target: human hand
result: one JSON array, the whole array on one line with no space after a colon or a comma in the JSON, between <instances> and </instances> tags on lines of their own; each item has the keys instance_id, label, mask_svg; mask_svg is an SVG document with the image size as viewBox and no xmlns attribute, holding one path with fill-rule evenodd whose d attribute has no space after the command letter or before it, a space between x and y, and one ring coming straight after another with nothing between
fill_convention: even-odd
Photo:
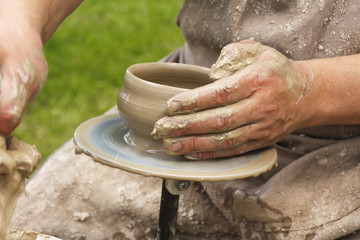
<instances>
[{"instance_id":1,"label":"human hand","mask_svg":"<svg viewBox=\"0 0 360 240\"><path fill-rule=\"evenodd\" d=\"M170 117L165 117L157 121L154 127L153 134L154 138L163 138L164 147L168 154L183 155L190 159L209 159L233 156L270 145L295 130L301 127L306 120L306 111L299 103L309 90L313 79L312 68L304 62L298 62L290 60L276 50L252 41L245 41L229 44L223 49L217 61L211 68L210 77L216 81L211 84L186 92L176 95L167 102L167 110Z\"/></svg>"},{"instance_id":2,"label":"human hand","mask_svg":"<svg viewBox=\"0 0 360 240\"><path fill-rule=\"evenodd\" d=\"M47 76L47 65L43 51L42 41L40 35L18 9L13 9L13 11L3 12L0 18L0 109L0 134L9 136L13 130L17 127L20 122L26 107L30 100L40 91L44 84Z\"/></svg>"}]
</instances>

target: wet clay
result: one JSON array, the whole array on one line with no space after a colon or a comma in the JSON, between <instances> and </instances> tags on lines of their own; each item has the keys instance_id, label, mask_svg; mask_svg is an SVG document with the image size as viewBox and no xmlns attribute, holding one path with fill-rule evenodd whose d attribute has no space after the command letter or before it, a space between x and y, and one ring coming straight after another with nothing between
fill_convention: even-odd
<instances>
[{"instance_id":1,"label":"wet clay","mask_svg":"<svg viewBox=\"0 0 360 240\"><path fill-rule=\"evenodd\" d=\"M57 240L55 239L59 240L60 239L44 235L34 231L21 231L13 230L15 231L11 231L9 236L9 240Z\"/></svg>"},{"instance_id":2,"label":"wet clay","mask_svg":"<svg viewBox=\"0 0 360 240\"><path fill-rule=\"evenodd\" d=\"M198 139L202 141L208 141L214 143L222 143L228 140L235 140L240 137L247 132L251 125L246 125L244 126L243 126L227 132L212 134L204 134L200 136L198 136ZM176 153L178 152L171 151L171 146L176 143L180 143L180 145L182 141L187 141L185 140L190 139L190 137L182 137L178 138L165 138L163 141L163 145L166 152L170 155L181 155L181 153ZM200 154L195 157L191 154L186 154L184 155L186 159L193 160L199 160L201 159L201 153L198 154ZM244 144L245 143L241 141L237 141L232 147L236 147L242 144Z\"/></svg>"},{"instance_id":3,"label":"wet clay","mask_svg":"<svg viewBox=\"0 0 360 240\"><path fill-rule=\"evenodd\" d=\"M224 77L232 75L236 72L241 70L255 62L256 58L259 54L268 48L259 43L249 41L241 44L235 43L237 44L231 44L223 48L216 63L212 65L211 69L209 74L211 79L214 81Z\"/></svg>"},{"instance_id":4,"label":"wet clay","mask_svg":"<svg viewBox=\"0 0 360 240\"><path fill-rule=\"evenodd\" d=\"M17 231L12 231L10 234L10 240L36 240L39 233L30 231L29 232Z\"/></svg>"},{"instance_id":5,"label":"wet clay","mask_svg":"<svg viewBox=\"0 0 360 240\"><path fill-rule=\"evenodd\" d=\"M156 139L159 139L169 137L173 137L172 131L178 129L182 129L186 128L190 124L196 122L197 124L202 123L206 124L206 120L207 121L212 118L216 118L220 119L233 117L237 112L238 109L250 101L246 99L226 106L213 109L206 110L195 113L191 113L186 115L179 115L175 117L165 117L159 120L155 123L154 128L152 132L152 136ZM220 139L225 140L230 139L226 137L218 138L214 137L214 141L220 141ZM221 132L216 129L212 132ZM235 128L228 128L228 131Z\"/></svg>"},{"instance_id":6,"label":"wet clay","mask_svg":"<svg viewBox=\"0 0 360 240\"><path fill-rule=\"evenodd\" d=\"M5 141L5 137L0 137L0 144L1 147L0 152L0 239L8 239L9 224L19 196L24 190L24 186L25 178L29 176L35 169L41 158L41 155L38 151L35 146L32 146L24 142L18 140L14 137L11 137Z\"/></svg>"},{"instance_id":7,"label":"wet clay","mask_svg":"<svg viewBox=\"0 0 360 240\"><path fill-rule=\"evenodd\" d=\"M95 161L131 172L147 176L154 176L166 179L186 180L195 181L211 181L230 180L258 175L272 168L277 159L275 150L270 148L236 157L224 159L218 159L198 161L189 161L180 156L175 156L166 154L163 149L154 150L150 149L142 149L141 146L134 146L126 142L126 136L129 131L122 120L117 114L107 114L89 120L80 125L76 130L73 138L78 153L82 152L92 157ZM151 140L157 142L162 149L160 141Z\"/></svg>"},{"instance_id":8,"label":"wet clay","mask_svg":"<svg viewBox=\"0 0 360 240\"><path fill-rule=\"evenodd\" d=\"M264 64L262 68L266 67L276 72L277 74L285 79L287 83L289 91L298 98L298 102L309 90L314 78L313 71L310 66L304 62L295 62L289 59L276 50L258 43L247 40L246 42L234 43L224 47L220 54L218 59L215 64L213 64L210 70L210 78L214 80L229 76L239 71L256 62L259 64ZM261 69L254 69L253 75L262 74ZM258 59L259 55L262 60Z\"/></svg>"},{"instance_id":9,"label":"wet clay","mask_svg":"<svg viewBox=\"0 0 360 240\"><path fill-rule=\"evenodd\" d=\"M127 127L132 130L126 134L125 139L133 148L145 151L150 151L159 152L159 142L155 143L151 136L151 132L156 121L166 115L166 103L169 98L179 93L210 83L210 80L208 75L209 69L203 67L185 64L167 63L155 62L157 63L143 63L130 66L125 73L123 84L119 94L117 103L120 115L123 119Z\"/></svg>"}]
</instances>

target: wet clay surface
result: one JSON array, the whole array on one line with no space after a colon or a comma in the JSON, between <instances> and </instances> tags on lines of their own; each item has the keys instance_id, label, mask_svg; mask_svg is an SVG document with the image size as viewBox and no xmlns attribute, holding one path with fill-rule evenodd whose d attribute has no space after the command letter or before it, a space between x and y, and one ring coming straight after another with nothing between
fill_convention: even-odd
<instances>
[{"instance_id":1,"label":"wet clay surface","mask_svg":"<svg viewBox=\"0 0 360 240\"><path fill-rule=\"evenodd\" d=\"M189 180L198 181L208 181L229 180L251 176L256 176L272 168L277 161L276 151L272 148L268 148L240 156L222 159L216 159L205 161L191 161L179 156L171 156L165 153L161 148L162 146L157 145L157 149L142 149L127 142L127 135L129 131L125 124L118 115L108 114L91 119L80 125L75 132L74 139L78 152L83 152L99 162L128 171L141 174L147 176L154 176L169 179ZM146 147L154 147L158 141L148 139Z\"/></svg>"},{"instance_id":2,"label":"wet clay surface","mask_svg":"<svg viewBox=\"0 0 360 240\"><path fill-rule=\"evenodd\" d=\"M263 68L266 66L274 70L277 74L285 79L287 83L289 91L297 98L303 97L309 90L312 84L314 76L311 67L303 62L295 62L287 58L281 53L274 49L256 42L248 40L246 40L239 43L230 44L223 48L215 64L212 65L209 75L211 79L215 80L232 75L236 72L242 70L258 61L261 62L265 59L272 59L271 61L265 60ZM246 70L246 74L250 73L254 75L260 71L255 69L248 72ZM301 74L300 69L305 69L306 74ZM257 59L261 57L261 61ZM229 88L233 86L225 86ZM265 73L259 72L261 74Z\"/></svg>"},{"instance_id":3,"label":"wet clay surface","mask_svg":"<svg viewBox=\"0 0 360 240\"><path fill-rule=\"evenodd\" d=\"M63 239L83 240L116 239L126 240L156 239L156 235L162 182L160 178L146 177L106 166L94 161L84 154L76 155L73 142L69 141L64 145L48 159L27 185L28 194L21 196L13 218L12 228L22 230L29 229ZM177 229L178 237L187 236L179 239L206 239L217 240L224 236L236 235L236 233L221 213L212 204L199 184L194 184L190 190L180 197Z\"/></svg>"},{"instance_id":4,"label":"wet clay surface","mask_svg":"<svg viewBox=\"0 0 360 240\"><path fill-rule=\"evenodd\" d=\"M36 232L31 231L27 232L21 231L12 231L10 234L10 240L36 240L38 233Z\"/></svg>"},{"instance_id":5,"label":"wet clay surface","mask_svg":"<svg viewBox=\"0 0 360 240\"><path fill-rule=\"evenodd\" d=\"M134 134L142 135L150 138L150 134L156 121L161 118L167 115L166 110L166 101L173 96L181 92L210 83L208 75L209 69L207 68L192 65L171 63L161 63L143 63L130 66L125 73L123 85L119 94L117 103L119 111L125 122L126 126L133 130Z\"/></svg>"},{"instance_id":6,"label":"wet clay surface","mask_svg":"<svg viewBox=\"0 0 360 240\"><path fill-rule=\"evenodd\" d=\"M61 240L57 238L56 238L41 234L37 232L33 231L22 231L12 230L10 233L9 240Z\"/></svg>"},{"instance_id":7,"label":"wet clay surface","mask_svg":"<svg viewBox=\"0 0 360 240\"><path fill-rule=\"evenodd\" d=\"M39 162L41 157L35 146L32 146L24 142L18 140L14 137L7 138L1 137L0 140L0 208L0 239L7 239L10 221L19 196L24 190L24 184L25 178L31 174Z\"/></svg>"}]
</instances>

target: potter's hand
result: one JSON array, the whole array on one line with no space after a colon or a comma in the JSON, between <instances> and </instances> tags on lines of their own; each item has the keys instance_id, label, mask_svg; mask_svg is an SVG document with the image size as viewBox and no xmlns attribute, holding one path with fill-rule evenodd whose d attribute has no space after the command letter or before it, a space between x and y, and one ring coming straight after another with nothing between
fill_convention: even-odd
<instances>
[{"instance_id":1,"label":"potter's hand","mask_svg":"<svg viewBox=\"0 0 360 240\"><path fill-rule=\"evenodd\" d=\"M12 136L7 138L3 137L0 137L0 180L4 180L13 177L13 176L17 170L22 178L29 177L33 172L36 168L41 158L41 154L40 153L35 146L29 144L23 141L18 140L16 137Z\"/></svg>"},{"instance_id":2,"label":"potter's hand","mask_svg":"<svg viewBox=\"0 0 360 240\"><path fill-rule=\"evenodd\" d=\"M22 141L17 140L15 137L11 137L6 140L2 137L0 137L0 205L0 209L2 209L6 212L14 208L11 204L16 204L16 201L14 201L22 191L24 187L24 179L30 175L36 168L41 158L41 156L35 146L32 146ZM11 213L6 213L10 214L11 217Z\"/></svg>"},{"instance_id":3,"label":"potter's hand","mask_svg":"<svg viewBox=\"0 0 360 240\"><path fill-rule=\"evenodd\" d=\"M21 121L25 108L30 100L37 94L44 84L47 74L47 64L43 53L42 42L39 34L25 21L21 21L21 17L9 17L4 14L0 18L0 134L6 135L10 135L11 133Z\"/></svg>"},{"instance_id":4,"label":"potter's hand","mask_svg":"<svg viewBox=\"0 0 360 240\"><path fill-rule=\"evenodd\" d=\"M8 239L6 230L7 230L10 223L11 217L15 207L17 199L24 189L24 179L30 175L34 170L39 162L41 156L35 147L18 140L14 137L6 138L0 135L0 208L2 211L0 217L1 226L0 227L0 239Z\"/></svg>"},{"instance_id":5,"label":"potter's hand","mask_svg":"<svg viewBox=\"0 0 360 240\"><path fill-rule=\"evenodd\" d=\"M46 0L13 0L11 1L0 1L0 8L1 12L0 17L0 134L9 135L16 127L20 122L26 106L31 99L37 94L44 84L47 74L47 66L43 51L43 45L55 31L60 24L83 0L54 0L50 1Z\"/></svg>"},{"instance_id":6,"label":"potter's hand","mask_svg":"<svg viewBox=\"0 0 360 240\"><path fill-rule=\"evenodd\" d=\"M308 91L313 79L313 75L311 67L304 63L290 60L274 49L252 41L244 41L239 43L235 43L225 46L217 61L211 68L210 77L216 80L214 83L176 95L168 101L168 114L176 116L165 117L156 122L152 135L156 138L164 138L164 147L169 154L182 155L191 159L208 159L232 156L270 145L299 127L301 125L303 109L299 108L298 104Z\"/></svg>"}]
</instances>

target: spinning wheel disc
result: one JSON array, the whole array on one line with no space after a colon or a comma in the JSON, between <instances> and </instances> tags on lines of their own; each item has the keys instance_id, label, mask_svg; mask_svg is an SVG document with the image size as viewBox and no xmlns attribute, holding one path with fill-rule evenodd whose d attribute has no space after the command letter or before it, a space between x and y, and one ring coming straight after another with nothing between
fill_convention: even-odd
<instances>
[{"instance_id":1,"label":"spinning wheel disc","mask_svg":"<svg viewBox=\"0 0 360 240\"><path fill-rule=\"evenodd\" d=\"M171 156L164 153L161 149L161 143L152 139L148 139L150 148L156 146L155 149L137 151L128 139L128 135L131 133L118 114L108 114L93 118L81 124L76 130L74 136L74 141L78 149L91 157L98 162L127 171L147 176L154 176L166 179L171 179L197 181L216 181L231 180L253 176L256 176L272 168L277 160L276 150L270 147L248 153L235 157L202 161L191 161L179 156Z\"/></svg>"}]
</instances>

